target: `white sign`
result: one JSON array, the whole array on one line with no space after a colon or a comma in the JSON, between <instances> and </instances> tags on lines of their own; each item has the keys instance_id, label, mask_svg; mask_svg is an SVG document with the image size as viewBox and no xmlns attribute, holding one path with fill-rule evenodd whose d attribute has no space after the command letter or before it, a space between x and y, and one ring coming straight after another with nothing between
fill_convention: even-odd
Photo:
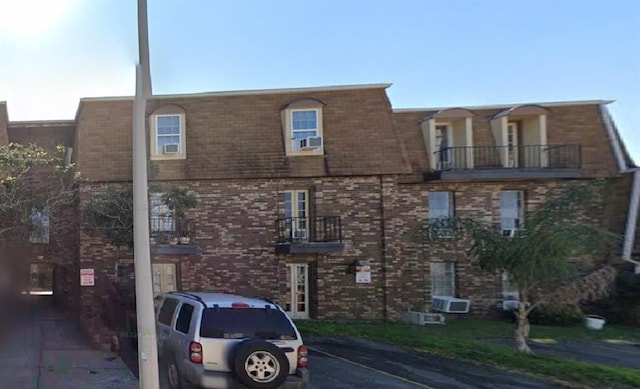
<instances>
[{"instance_id":1,"label":"white sign","mask_svg":"<svg viewBox=\"0 0 640 389\"><path fill-rule=\"evenodd\" d=\"M358 268L356 274L356 283L371 283L371 266L369 265L363 265L359 267Z\"/></svg>"},{"instance_id":2,"label":"white sign","mask_svg":"<svg viewBox=\"0 0 640 389\"><path fill-rule=\"evenodd\" d=\"M95 276L94 269L80 269L80 285L83 286L94 286L95 284Z\"/></svg>"}]
</instances>

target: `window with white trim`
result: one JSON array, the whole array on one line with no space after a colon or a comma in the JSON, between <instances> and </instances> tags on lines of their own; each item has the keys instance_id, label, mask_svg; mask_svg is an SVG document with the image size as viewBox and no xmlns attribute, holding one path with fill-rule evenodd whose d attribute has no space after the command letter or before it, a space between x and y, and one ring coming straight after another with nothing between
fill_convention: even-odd
<instances>
[{"instance_id":1,"label":"window with white trim","mask_svg":"<svg viewBox=\"0 0 640 389\"><path fill-rule=\"evenodd\" d=\"M156 150L157 154L166 154L175 152L176 153L180 153L181 139L181 134L180 115L158 115L156 118ZM169 148L167 153L167 146L171 146L175 144L175 149Z\"/></svg>"},{"instance_id":2,"label":"window with white trim","mask_svg":"<svg viewBox=\"0 0 640 389\"><path fill-rule=\"evenodd\" d=\"M151 218L151 232L169 232L175 230L174 218L173 211L168 208L162 200L162 194L155 194L151 196L151 210L150 214Z\"/></svg>"},{"instance_id":3,"label":"window with white trim","mask_svg":"<svg viewBox=\"0 0 640 389\"><path fill-rule=\"evenodd\" d=\"M449 296L453 297L456 295L455 284L455 262L435 262L430 264L431 276L431 292L432 296Z\"/></svg>"},{"instance_id":4,"label":"window with white trim","mask_svg":"<svg viewBox=\"0 0 640 389\"><path fill-rule=\"evenodd\" d=\"M449 222L450 223L455 214L454 207L454 197L453 192L447 191L439 191L435 192L429 192L428 197L428 217L431 228L436 234L436 236L450 236L452 232Z\"/></svg>"},{"instance_id":5,"label":"window with white trim","mask_svg":"<svg viewBox=\"0 0 640 389\"><path fill-rule=\"evenodd\" d=\"M310 109L308 110L293 110L291 113L292 133L292 137L295 141L309 137L314 137L318 136L318 109Z\"/></svg>"},{"instance_id":6,"label":"window with white trim","mask_svg":"<svg viewBox=\"0 0 640 389\"><path fill-rule=\"evenodd\" d=\"M508 236L512 236L515 231L522 228L523 224L524 211L523 209L524 203L523 199L524 195L522 191L511 191L502 191L500 194L500 225L503 235Z\"/></svg>"},{"instance_id":7,"label":"window with white trim","mask_svg":"<svg viewBox=\"0 0 640 389\"><path fill-rule=\"evenodd\" d=\"M308 235L307 235L309 223L308 216L309 209L308 200L308 190L290 190L284 192L284 205L286 229L285 235L292 240L308 240Z\"/></svg>"},{"instance_id":8,"label":"window with white trim","mask_svg":"<svg viewBox=\"0 0 640 389\"><path fill-rule=\"evenodd\" d=\"M287 156L315 156L324 154L323 125L323 109L324 103L315 99L300 99L292 102L281 110L281 117L283 129L285 152Z\"/></svg>"},{"instance_id":9,"label":"window with white trim","mask_svg":"<svg viewBox=\"0 0 640 389\"><path fill-rule=\"evenodd\" d=\"M185 112L181 107L175 106L166 106L157 110L149 117L150 137L149 141L150 147L150 160L161 160L186 159L185 126Z\"/></svg>"}]
</instances>

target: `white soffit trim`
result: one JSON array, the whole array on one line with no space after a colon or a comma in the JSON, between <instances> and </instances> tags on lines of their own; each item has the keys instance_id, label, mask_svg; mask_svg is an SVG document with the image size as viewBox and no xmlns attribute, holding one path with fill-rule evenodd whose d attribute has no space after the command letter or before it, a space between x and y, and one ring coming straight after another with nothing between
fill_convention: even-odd
<instances>
[{"instance_id":1,"label":"white soffit trim","mask_svg":"<svg viewBox=\"0 0 640 389\"><path fill-rule=\"evenodd\" d=\"M544 107L546 107L580 105L592 105L609 104L615 101L613 100L579 100L577 101L544 102L521 103L515 104L502 104L478 106L435 107L415 108L394 108L393 111L398 113L405 112L415 112L438 111L444 110L450 108L462 108L470 110L499 109L505 109L517 106L526 105L538 105Z\"/></svg>"},{"instance_id":2,"label":"white soffit trim","mask_svg":"<svg viewBox=\"0 0 640 389\"><path fill-rule=\"evenodd\" d=\"M376 84L366 84L346 85L311 87L273 89L244 90L196 93L157 95L150 96L149 99L159 99L180 98L201 97L226 96L254 95L273 94L296 93L321 92L328 91L351 90L374 89L388 89L393 83L378 83ZM115 96L111 97L85 97L80 99L81 102L86 101L108 101L133 100L133 96Z\"/></svg>"},{"instance_id":3,"label":"white soffit trim","mask_svg":"<svg viewBox=\"0 0 640 389\"><path fill-rule=\"evenodd\" d=\"M628 169L621 147L618 132L615 127L615 125L607 108L605 104L600 104L600 109L602 118L604 122L605 127L610 140L618 166L620 172L624 172Z\"/></svg>"}]
</instances>

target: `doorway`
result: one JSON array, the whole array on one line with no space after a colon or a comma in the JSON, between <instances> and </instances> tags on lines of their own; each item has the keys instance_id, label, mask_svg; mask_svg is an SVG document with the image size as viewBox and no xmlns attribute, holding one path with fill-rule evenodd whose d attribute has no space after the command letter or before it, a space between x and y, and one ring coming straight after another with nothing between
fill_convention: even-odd
<instances>
[{"instance_id":1,"label":"doorway","mask_svg":"<svg viewBox=\"0 0 640 389\"><path fill-rule=\"evenodd\" d=\"M162 293L166 293L178 290L177 285L177 269L175 263L153 263L152 266L153 288L154 295Z\"/></svg>"},{"instance_id":2,"label":"doorway","mask_svg":"<svg viewBox=\"0 0 640 389\"><path fill-rule=\"evenodd\" d=\"M309 318L309 264L288 264L287 267L287 279L286 277L287 291L285 301L285 309L287 313L291 318L300 319L305 319Z\"/></svg>"}]
</instances>

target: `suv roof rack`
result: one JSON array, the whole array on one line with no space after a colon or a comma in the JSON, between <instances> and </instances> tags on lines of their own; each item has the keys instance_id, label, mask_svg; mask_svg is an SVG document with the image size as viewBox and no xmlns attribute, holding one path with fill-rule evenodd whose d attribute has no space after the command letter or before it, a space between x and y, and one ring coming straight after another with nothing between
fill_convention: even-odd
<instances>
[{"instance_id":1,"label":"suv roof rack","mask_svg":"<svg viewBox=\"0 0 640 389\"><path fill-rule=\"evenodd\" d=\"M251 298L253 298L259 300L265 301L266 302L277 306L277 303L276 303L272 300L270 298L263 296L255 296Z\"/></svg>"},{"instance_id":2,"label":"suv roof rack","mask_svg":"<svg viewBox=\"0 0 640 389\"><path fill-rule=\"evenodd\" d=\"M195 300L199 302L206 308L207 308L207 306L205 302L201 297L188 292L173 291L168 293L168 294L177 295L190 298Z\"/></svg>"}]
</instances>

